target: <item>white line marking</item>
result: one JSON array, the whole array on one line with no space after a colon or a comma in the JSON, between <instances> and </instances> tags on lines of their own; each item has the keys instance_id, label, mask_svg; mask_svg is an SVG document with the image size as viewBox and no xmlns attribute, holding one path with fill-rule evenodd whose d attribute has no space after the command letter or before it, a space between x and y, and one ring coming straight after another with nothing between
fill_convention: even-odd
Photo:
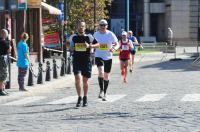
<instances>
[{"instance_id":1,"label":"white line marking","mask_svg":"<svg viewBox=\"0 0 200 132\"><path fill-rule=\"evenodd\" d=\"M153 102L158 101L165 97L167 94L148 94L146 95L141 98L136 100L136 102Z\"/></svg>"},{"instance_id":2,"label":"white line marking","mask_svg":"<svg viewBox=\"0 0 200 132\"><path fill-rule=\"evenodd\" d=\"M49 104L65 104L69 103L76 102L78 98L77 96L71 96L64 98L50 102L46 103Z\"/></svg>"},{"instance_id":3,"label":"white line marking","mask_svg":"<svg viewBox=\"0 0 200 132\"><path fill-rule=\"evenodd\" d=\"M26 97L26 98L15 101L9 102L3 105L23 105L37 101L43 99L47 98L42 96L37 96L35 97Z\"/></svg>"},{"instance_id":4,"label":"white line marking","mask_svg":"<svg viewBox=\"0 0 200 132\"><path fill-rule=\"evenodd\" d=\"M124 94L120 95L107 95L107 101L102 101L102 99L95 100L98 102L106 103L111 102L113 102L122 98L126 96L127 95L122 95Z\"/></svg>"},{"instance_id":5,"label":"white line marking","mask_svg":"<svg viewBox=\"0 0 200 132\"><path fill-rule=\"evenodd\" d=\"M187 94L180 100L182 101L186 101L184 102L188 101L192 101L197 102L195 101L200 101L200 94Z\"/></svg>"}]
</instances>

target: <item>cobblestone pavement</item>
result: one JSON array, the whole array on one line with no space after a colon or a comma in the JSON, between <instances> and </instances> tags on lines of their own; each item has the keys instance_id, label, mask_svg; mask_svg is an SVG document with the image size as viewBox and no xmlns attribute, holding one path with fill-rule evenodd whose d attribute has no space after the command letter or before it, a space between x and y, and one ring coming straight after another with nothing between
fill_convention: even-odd
<instances>
[{"instance_id":1,"label":"cobblestone pavement","mask_svg":"<svg viewBox=\"0 0 200 132\"><path fill-rule=\"evenodd\" d=\"M88 100L88 107L75 108L77 98L74 83L73 75L69 75L45 84L46 85L37 85L34 87L28 87L29 92L19 92L15 89L9 89L10 95L5 97L0 97L0 117L1 121L0 128L1 132L13 131L26 132L82 132L200 132L199 122L200 124L200 97L199 80L200 76L199 71L199 67L195 67L191 65L193 60L187 56L181 61L168 61L173 56L168 55L167 57L162 54L155 54L152 55L137 56L133 73L129 73L128 78L128 83L124 84L120 73L118 60L115 56L108 92L108 101L104 102L97 98L99 90L97 79L97 71L95 66L93 69L93 75L90 80L90 84Z\"/></svg>"}]
</instances>

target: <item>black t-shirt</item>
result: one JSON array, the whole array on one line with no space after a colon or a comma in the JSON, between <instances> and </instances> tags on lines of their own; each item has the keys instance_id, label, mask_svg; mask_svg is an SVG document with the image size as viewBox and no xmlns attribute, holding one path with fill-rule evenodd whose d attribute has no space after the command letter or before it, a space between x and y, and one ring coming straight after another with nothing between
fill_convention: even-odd
<instances>
[{"instance_id":1,"label":"black t-shirt","mask_svg":"<svg viewBox=\"0 0 200 132\"><path fill-rule=\"evenodd\" d=\"M9 41L5 40L4 41L1 37L0 39L0 55L5 55L9 52L7 52L10 46Z\"/></svg>"},{"instance_id":2,"label":"black t-shirt","mask_svg":"<svg viewBox=\"0 0 200 132\"><path fill-rule=\"evenodd\" d=\"M73 34L75 35L72 37L72 41L74 44L74 49L75 49L73 54L73 58L76 60L80 60L80 61L88 59L87 60L90 58L90 48L86 48L86 49L81 46L82 44L83 46L85 42L86 43L91 44L89 43L96 44L97 42L97 40L86 34L84 35Z\"/></svg>"}]
</instances>

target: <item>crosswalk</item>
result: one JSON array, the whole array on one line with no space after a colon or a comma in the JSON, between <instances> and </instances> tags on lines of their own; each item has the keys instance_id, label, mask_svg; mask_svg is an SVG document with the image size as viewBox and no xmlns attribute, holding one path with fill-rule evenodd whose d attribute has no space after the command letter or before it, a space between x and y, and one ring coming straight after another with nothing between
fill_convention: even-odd
<instances>
[{"instance_id":1,"label":"crosswalk","mask_svg":"<svg viewBox=\"0 0 200 132\"><path fill-rule=\"evenodd\" d=\"M40 96L22 97L16 96L15 95L16 99L14 99L14 96L10 102L9 100L6 102L1 102L2 101L0 97L0 104L0 105L7 106L19 106L26 105L39 102L42 101L44 105L45 104L54 105L64 104L75 103L77 100L77 96L75 95L73 96L63 97L56 99L52 99L49 97L44 96ZM161 94L146 94L141 96L136 99L132 100L137 103L146 102L158 102L164 100L164 98L170 97L170 95L168 94L163 93ZM93 99L95 100L90 99L90 102L105 103L113 103L117 101L117 100L121 100L126 97L127 97L126 99L130 99L130 97L129 98L126 96L130 96L130 95L122 94L114 94L112 95L108 95L107 97L107 101L103 101L100 99ZM192 94L185 94L177 101L184 102L200 102L200 94L196 93ZM45 103L44 100L47 101ZM48 99L46 98L50 98ZM52 101L49 101L50 100Z\"/></svg>"}]
</instances>

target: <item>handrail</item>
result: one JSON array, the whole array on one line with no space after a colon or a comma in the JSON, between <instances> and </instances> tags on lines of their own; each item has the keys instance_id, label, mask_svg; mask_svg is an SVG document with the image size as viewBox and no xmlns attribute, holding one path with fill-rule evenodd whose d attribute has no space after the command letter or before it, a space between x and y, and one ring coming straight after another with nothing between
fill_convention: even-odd
<instances>
[{"instance_id":1,"label":"handrail","mask_svg":"<svg viewBox=\"0 0 200 132\"><path fill-rule=\"evenodd\" d=\"M9 56L9 58L15 61L17 61L17 59L11 56Z\"/></svg>"},{"instance_id":2,"label":"handrail","mask_svg":"<svg viewBox=\"0 0 200 132\"><path fill-rule=\"evenodd\" d=\"M43 48L44 50L57 52L59 53L63 53L63 51L52 49L44 47Z\"/></svg>"}]
</instances>

